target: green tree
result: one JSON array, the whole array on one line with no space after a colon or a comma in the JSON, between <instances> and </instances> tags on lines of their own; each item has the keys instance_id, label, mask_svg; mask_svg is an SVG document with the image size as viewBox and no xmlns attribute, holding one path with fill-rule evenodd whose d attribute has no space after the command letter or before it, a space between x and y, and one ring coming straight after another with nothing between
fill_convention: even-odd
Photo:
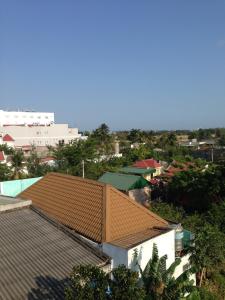
<instances>
[{"instance_id":1,"label":"green tree","mask_svg":"<svg viewBox=\"0 0 225 300\"><path fill-rule=\"evenodd\" d=\"M203 282L206 277L207 270L213 269L220 265L225 259L225 247L224 249L225 241L225 235L217 229L219 228L206 223L195 228L195 244L190 248L191 254L190 260L192 264L196 267L198 271L198 275L197 277L198 281L198 285L201 286Z\"/></svg>"},{"instance_id":2,"label":"green tree","mask_svg":"<svg viewBox=\"0 0 225 300\"><path fill-rule=\"evenodd\" d=\"M70 277L70 285L66 288L65 292L66 296L66 300L102 300L106 299L106 293L109 283L109 277L104 271L99 268L95 266L89 265L85 266L81 265L73 268L72 273Z\"/></svg>"},{"instance_id":3,"label":"green tree","mask_svg":"<svg viewBox=\"0 0 225 300\"><path fill-rule=\"evenodd\" d=\"M148 300L165 300L169 299L174 300L179 300L185 297L186 294L194 291L193 282L188 279L192 271L191 269L186 271L181 275L175 279L173 275L177 266L178 266L182 260L178 259L166 270L166 265L167 255L159 258L158 251L156 244L153 245L152 257L147 264L143 271L139 265L141 274L141 278L146 291L147 297Z\"/></svg>"},{"instance_id":4,"label":"green tree","mask_svg":"<svg viewBox=\"0 0 225 300\"><path fill-rule=\"evenodd\" d=\"M139 281L139 277L138 272L135 272L130 269L126 268L123 264L112 271L113 279L110 286L112 291L111 295L111 299L116 300L136 300L136 299L140 300L145 299L145 290L139 286L138 281Z\"/></svg>"},{"instance_id":5,"label":"green tree","mask_svg":"<svg viewBox=\"0 0 225 300\"><path fill-rule=\"evenodd\" d=\"M10 169L6 164L1 164L0 162L0 181L5 181L9 180L12 176L12 173Z\"/></svg>"},{"instance_id":6,"label":"green tree","mask_svg":"<svg viewBox=\"0 0 225 300\"><path fill-rule=\"evenodd\" d=\"M110 131L108 126L104 123L103 123L95 130L93 132L90 137L94 142L98 151L99 154L102 155L107 155L112 153L114 149L114 138L112 134L110 134Z\"/></svg>"},{"instance_id":7,"label":"green tree","mask_svg":"<svg viewBox=\"0 0 225 300\"><path fill-rule=\"evenodd\" d=\"M74 268L72 273L70 277L70 282L68 286L65 291L66 296L66 300L105 300L109 299L114 300L141 300L145 298L145 293L143 288L139 287L138 282L138 273L126 268L124 265L119 266L112 271L112 277L96 266L89 265L85 266L81 265Z\"/></svg>"},{"instance_id":8,"label":"green tree","mask_svg":"<svg viewBox=\"0 0 225 300\"><path fill-rule=\"evenodd\" d=\"M167 220L175 222L179 222L183 221L184 216L185 212L184 211L181 207L177 207L172 204L166 203L161 201L159 202L152 202L151 205L150 210L157 214L163 218Z\"/></svg>"},{"instance_id":9,"label":"green tree","mask_svg":"<svg viewBox=\"0 0 225 300\"><path fill-rule=\"evenodd\" d=\"M24 160L24 155L22 151L20 150L15 150L12 156L11 157L11 161L13 173L13 179L18 179L22 177L23 176Z\"/></svg>"}]
</instances>

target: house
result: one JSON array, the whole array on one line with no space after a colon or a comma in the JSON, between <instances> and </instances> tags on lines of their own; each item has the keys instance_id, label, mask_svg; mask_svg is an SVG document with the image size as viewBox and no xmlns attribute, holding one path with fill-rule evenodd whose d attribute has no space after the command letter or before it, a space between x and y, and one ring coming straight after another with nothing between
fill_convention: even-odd
<instances>
[{"instance_id":1,"label":"house","mask_svg":"<svg viewBox=\"0 0 225 300\"><path fill-rule=\"evenodd\" d=\"M13 138L8 134L0 134L0 145L4 144L8 146L9 147L10 147L14 148L14 142L15 142Z\"/></svg>"},{"instance_id":2,"label":"house","mask_svg":"<svg viewBox=\"0 0 225 300\"><path fill-rule=\"evenodd\" d=\"M110 258L106 255L82 239L76 234L55 220L50 218L38 210L33 208L30 201L24 201L0 196L0 224L1 232L0 255L0 271L1 275L0 286L0 299L8 300L15 299L64 299L64 290L65 286L68 282L68 278L74 266L81 264L91 264L99 266L106 271L110 271Z\"/></svg>"},{"instance_id":3,"label":"house","mask_svg":"<svg viewBox=\"0 0 225 300\"><path fill-rule=\"evenodd\" d=\"M152 158L151 159L147 159L139 161L136 161L133 165L134 167L141 168L150 169L148 168L154 169L156 170L154 174L152 175L154 176L158 176L162 173L163 169L162 165L158 162Z\"/></svg>"},{"instance_id":4,"label":"house","mask_svg":"<svg viewBox=\"0 0 225 300\"><path fill-rule=\"evenodd\" d=\"M149 181L153 178L153 174L157 171L153 168L147 168L149 169L144 168L130 167L129 167L124 167L119 170L122 173L136 175L144 177L144 178Z\"/></svg>"},{"instance_id":5,"label":"house","mask_svg":"<svg viewBox=\"0 0 225 300\"><path fill-rule=\"evenodd\" d=\"M149 182L144 177L135 175L127 174L116 173L106 172L100 177L98 181L101 182L112 185L114 187L127 195L134 200L144 205L149 206L150 191Z\"/></svg>"},{"instance_id":6,"label":"house","mask_svg":"<svg viewBox=\"0 0 225 300\"><path fill-rule=\"evenodd\" d=\"M44 177L19 195L23 200L32 200L33 206L73 230L82 237L111 257L112 257L112 268L122 264L130 268L135 268L134 259L134 253L138 252L138 261L143 269L151 257L154 242L158 246L159 256L167 255L167 268L175 261L176 254L175 243L175 237L176 229L165 220L131 199L126 195L110 185L101 182L63 174L55 173L49 173ZM181 259L180 271L183 269L183 263L187 264L188 257L185 254ZM179 276L179 272L174 275Z\"/></svg>"}]
</instances>

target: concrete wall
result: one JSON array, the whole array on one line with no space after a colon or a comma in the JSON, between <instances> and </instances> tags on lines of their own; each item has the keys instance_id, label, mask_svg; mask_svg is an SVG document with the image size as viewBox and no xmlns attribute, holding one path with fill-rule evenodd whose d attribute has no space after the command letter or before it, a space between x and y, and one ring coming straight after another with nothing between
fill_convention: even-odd
<instances>
[{"instance_id":1,"label":"concrete wall","mask_svg":"<svg viewBox=\"0 0 225 300\"><path fill-rule=\"evenodd\" d=\"M0 127L0 133L5 134L10 134L15 141L14 145L17 146L32 145L39 146L48 146L46 145L54 146L64 139L64 143L68 143L73 140L82 137L78 132L78 128L68 128L68 124L53 124L49 126L12 126Z\"/></svg>"},{"instance_id":2,"label":"concrete wall","mask_svg":"<svg viewBox=\"0 0 225 300\"><path fill-rule=\"evenodd\" d=\"M174 276L176 278L180 276L183 272L190 268L190 264L189 257L190 259L190 254L188 254L182 257L181 258L181 262L177 267L175 271ZM191 278L189 279L194 281L194 285L196 285L196 276L197 275L193 274L189 277Z\"/></svg>"},{"instance_id":3,"label":"concrete wall","mask_svg":"<svg viewBox=\"0 0 225 300\"><path fill-rule=\"evenodd\" d=\"M132 268L134 251L137 250L138 254L138 261L142 269L144 269L149 260L152 256L152 251L154 242L157 245L159 256L160 257L166 254L168 258L166 264L167 262L167 269L175 260L175 232L176 231L172 230L168 232L160 235L141 244L133 248L128 251L128 266Z\"/></svg>"},{"instance_id":4,"label":"concrete wall","mask_svg":"<svg viewBox=\"0 0 225 300\"><path fill-rule=\"evenodd\" d=\"M0 182L0 194L7 196L14 197L15 197L20 193L33 184L42 178L43 177L38 177L36 178L31 178L27 179L15 180Z\"/></svg>"},{"instance_id":5,"label":"concrete wall","mask_svg":"<svg viewBox=\"0 0 225 300\"><path fill-rule=\"evenodd\" d=\"M125 249L112 245L108 243L104 243L102 248L105 253L112 257L112 268L116 267L121 264L123 264L127 267L137 270L137 267L134 258L134 251L136 250L138 254L138 261L142 269L144 269L149 260L152 256L152 251L154 242L157 245L159 254L160 257L166 254L168 256L167 263L168 268L175 260L175 232L176 231L172 230L166 233L142 243L137 246L130 249Z\"/></svg>"},{"instance_id":6,"label":"concrete wall","mask_svg":"<svg viewBox=\"0 0 225 300\"><path fill-rule=\"evenodd\" d=\"M127 268L128 266L128 251L125 249L120 248L115 246L108 243L103 243L102 248L103 252L110 256L112 259L111 264L112 262L112 269L122 264L124 264Z\"/></svg>"},{"instance_id":7,"label":"concrete wall","mask_svg":"<svg viewBox=\"0 0 225 300\"><path fill-rule=\"evenodd\" d=\"M35 125L33 124L40 125L48 125L54 123L54 113L37 112L33 112L13 111L6 111L0 110L0 126L7 125Z\"/></svg>"}]
</instances>

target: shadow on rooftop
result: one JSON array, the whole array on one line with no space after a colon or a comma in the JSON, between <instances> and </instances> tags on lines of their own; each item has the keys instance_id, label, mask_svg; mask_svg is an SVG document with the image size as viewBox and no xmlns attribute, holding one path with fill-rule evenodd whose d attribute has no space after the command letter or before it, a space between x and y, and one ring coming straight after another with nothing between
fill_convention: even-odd
<instances>
[{"instance_id":1,"label":"shadow on rooftop","mask_svg":"<svg viewBox=\"0 0 225 300\"><path fill-rule=\"evenodd\" d=\"M36 288L32 288L28 294L27 297L28 300L34 300L40 299L47 300L64 299L65 295L64 291L66 286L68 286L69 282L69 279L67 278L61 280L50 276L39 276L35 278L36 285L37 287Z\"/></svg>"}]
</instances>

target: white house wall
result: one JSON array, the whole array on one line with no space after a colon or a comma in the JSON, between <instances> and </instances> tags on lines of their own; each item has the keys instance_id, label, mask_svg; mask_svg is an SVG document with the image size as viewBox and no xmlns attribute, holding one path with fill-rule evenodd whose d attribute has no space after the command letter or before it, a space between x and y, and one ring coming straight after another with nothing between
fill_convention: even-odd
<instances>
[{"instance_id":1,"label":"white house wall","mask_svg":"<svg viewBox=\"0 0 225 300\"><path fill-rule=\"evenodd\" d=\"M128 267L128 251L125 249L118 247L112 245L107 243L103 243L102 248L103 252L110 256L112 259L111 263L112 268L116 268L118 266L122 264Z\"/></svg>"},{"instance_id":2,"label":"white house wall","mask_svg":"<svg viewBox=\"0 0 225 300\"><path fill-rule=\"evenodd\" d=\"M174 276L176 278L178 277L185 271L190 267L190 263L189 258L190 258L190 254L188 254L182 257L181 258L181 262L177 267L175 271ZM194 284L196 284L196 276L197 275L193 274L189 276L190 280L194 280Z\"/></svg>"},{"instance_id":3,"label":"white house wall","mask_svg":"<svg viewBox=\"0 0 225 300\"><path fill-rule=\"evenodd\" d=\"M128 267L132 267L134 251L136 250L138 254L138 260L140 265L142 269L144 269L149 260L152 256L152 251L154 242L157 245L159 256L160 257L164 255L167 255L167 268L174 262L175 258L175 232L176 231L172 230L168 232L160 235L134 247L128 251Z\"/></svg>"}]
</instances>

